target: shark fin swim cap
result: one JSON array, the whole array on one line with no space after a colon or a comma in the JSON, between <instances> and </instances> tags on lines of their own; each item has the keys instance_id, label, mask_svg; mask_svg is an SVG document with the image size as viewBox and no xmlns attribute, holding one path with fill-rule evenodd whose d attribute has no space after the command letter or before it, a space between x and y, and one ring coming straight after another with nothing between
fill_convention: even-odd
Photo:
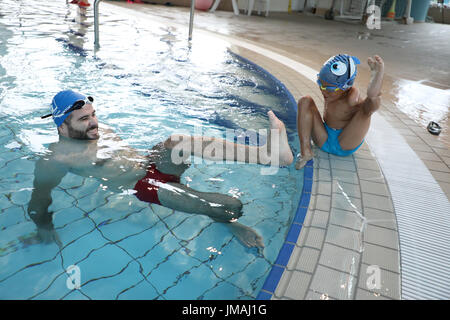
<instances>
[{"instance_id":1,"label":"shark fin swim cap","mask_svg":"<svg viewBox=\"0 0 450 320\"><path fill-rule=\"evenodd\" d=\"M70 114L72 112L64 113L70 109L75 102L81 100L85 100L86 98L85 96L79 93L75 92L71 90L64 90L56 94L53 99L51 104L52 112L53 119L58 128Z\"/></svg>"},{"instance_id":2,"label":"shark fin swim cap","mask_svg":"<svg viewBox=\"0 0 450 320\"><path fill-rule=\"evenodd\" d=\"M322 67L318 75L318 78L332 85L334 85L343 90L350 88L353 84L357 73L357 69L356 65L360 64L360 60L356 57L345 54L341 54L334 56L327 60Z\"/></svg>"}]
</instances>

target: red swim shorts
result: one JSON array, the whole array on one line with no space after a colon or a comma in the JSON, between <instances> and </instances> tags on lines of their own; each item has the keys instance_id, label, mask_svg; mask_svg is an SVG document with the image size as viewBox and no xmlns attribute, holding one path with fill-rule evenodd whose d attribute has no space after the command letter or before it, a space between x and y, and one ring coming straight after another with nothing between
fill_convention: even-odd
<instances>
[{"instance_id":1,"label":"red swim shorts","mask_svg":"<svg viewBox=\"0 0 450 320\"><path fill-rule=\"evenodd\" d=\"M147 169L147 173L146 176L137 182L134 188L137 192L135 195L139 200L160 205L161 204L158 198L157 191L159 189L158 182L163 183L171 182L180 183L180 177L175 175L165 174L157 170L155 165L151 164Z\"/></svg>"}]
</instances>

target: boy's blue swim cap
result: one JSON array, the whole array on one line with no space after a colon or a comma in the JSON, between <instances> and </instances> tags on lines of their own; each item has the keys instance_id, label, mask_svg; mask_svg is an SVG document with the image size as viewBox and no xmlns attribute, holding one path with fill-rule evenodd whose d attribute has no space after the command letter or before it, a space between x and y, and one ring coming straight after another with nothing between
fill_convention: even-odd
<instances>
[{"instance_id":1,"label":"boy's blue swim cap","mask_svg":"<svg viewBox=\"0 0 450 320\"><path fill-rule=\"evenodd\" d=\"M55 124L59 127L70 114L72 112L64 113L71 108L76 101L85 100L86 96L71 90L65 90L61 91L55 95L52 101L51 108L52 106L52 114Z\"/></svg>"},{"instance_id":2,"label":"boy's blue swim cap","mask_svg":"<svg viewBox=\"0 0 450 320\"><path fill-rule=\"evenodd\" d=\"M318 75L319 79L328 83L334 85L343 90L350 88L353 84L357 73L357 69L356 65L360 64L360 60L356 57L345 54L339 54L332 57L325 62L320 71Z\"/></svg>"}]
</instances>

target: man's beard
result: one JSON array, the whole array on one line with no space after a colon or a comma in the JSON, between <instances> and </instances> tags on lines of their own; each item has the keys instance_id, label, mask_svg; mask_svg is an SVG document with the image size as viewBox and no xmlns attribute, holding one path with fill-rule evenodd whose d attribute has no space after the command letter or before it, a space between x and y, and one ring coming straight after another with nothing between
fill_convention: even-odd
<instances>
[{"instance_id":1,"label":"man's beard","mask_svg":"<svg viewBox=\"0 0 450 320\"><path fill-rule=\"evenodd\" d=\"M93 129L97 129L98 131L98 126L96 125L88 128L84 131L80 131L75 129L71 126L68 126L68 133L70 138L84 140L95 140L99 139L99 135L97 131L97 134L93 137L89 137L88 135L88 131Z\"/></svg>"}]
</instances>

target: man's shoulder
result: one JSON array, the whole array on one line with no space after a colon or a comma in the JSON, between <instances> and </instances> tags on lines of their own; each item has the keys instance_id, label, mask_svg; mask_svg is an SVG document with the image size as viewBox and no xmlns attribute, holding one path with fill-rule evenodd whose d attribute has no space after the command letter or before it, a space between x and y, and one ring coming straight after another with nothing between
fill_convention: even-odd
<instances>
[{"instance_id":1,"label":"man's shoulder","mask_svg":"<svg viewBox=\"0 0 450 320\"><path fill-rule=\"evenodd\" d=\"M47 152L43 155L41 157L39 161L42 166L47 167L55 167L62 168L67 166L70 161L73 161L74 156L70 146L59 143L52 143L49 147Z\"/></svg>"},{"instance_id":2,"label":"man's shoulder","mask_svg":"<svg viewBox=\"0 0 450 320\"><path fill-rule=\"evenodd\" d=\"M51 181L55 179L55 177L62 177L69 171L69 167L66 162L61 161L51 153L42 155L36 163L35 168L35 178L41 181Z\"/></svg>"}]
</instances>

